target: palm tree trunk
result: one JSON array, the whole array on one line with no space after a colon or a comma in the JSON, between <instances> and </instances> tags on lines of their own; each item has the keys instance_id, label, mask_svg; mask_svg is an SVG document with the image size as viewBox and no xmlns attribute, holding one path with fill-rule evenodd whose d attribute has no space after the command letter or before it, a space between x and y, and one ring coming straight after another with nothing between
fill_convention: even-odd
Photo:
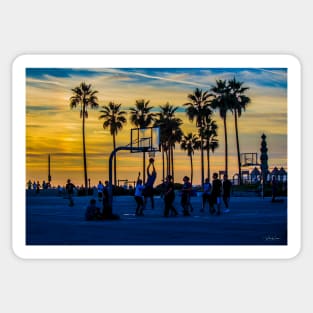
<instances>
[{"instance_id":1,"label":"palm tree trunk","mask_svg":"<svg viewBox=\"0 0 313 313\"><path fill-rule=\"evenodd\" d=\"M191 186L193 182L193 163L192 154L190 154L190 159L191 173Z\"/></svg>"},{"instance_id":2,"label":"palm tree trunk","mask_svg":"<svg viewBox=\"0 0 313 313\"><path fill-rule=\"evenodd\" d=\"M83 105L82 125L82 129L83 143L83 153L84 171L84 184L86 191L88 187L87 182L88 178L87 173L87 159L86 152L85 135L85 105Z\"/></svg>"},{"instance_id":3,"label":"palm tree trunk","mask_svg":"<svg viewBox=\"0 0 313 313\"><path fill-rule=\"evenodd\" d=\"M241 169L240 154L239 140L238 129L238 121L237 110L235 109L235 123L236 139L237 152L238 164L238 176L239 180L238 182L240 186L242 178L241 172Z\"/></svg>"},{"instance_id":4,"label":"palm tree trunk","mask_svg":"<svg viewBox=\"0 0 313 313\"><path fill-rule=\"evenodd\" d=\"M164 147L162 144L162 179L164 183L165 175L165 154Z\"/></svg>"},{"instance_id":5,"label":"palm tree trunk","mask_svg":"<svg viewBox=\"0 0 313 313\"><path fill-rule=\"evenodd\" d=\"M210 150L211 149L207 148L207 176L209 180L210 181L211 181L210 176L211 176L210 173Z\"/></svg>"},{"instance_id":6,"label":"palm tree trunk","mask_svg":"<svg viewBox=\"0 0 313 313\"><path fill-rule=\"evenodd\" d=\"M171 151L171 170L172 174L171 174L173 178L173 181L175 181L174 174L174 158L173 147L172 145L170 149Z\"/></svg>"},{"instance_id":7,"label":"palm tree trunk","mask_svg":"<svg viewBox=\"0 0 313 313\"><path fill-rule=\"evenodd\" d=\"M114 186L117 186L117 182L116 167L116 153L114 156L114 166L113 164L114 170ZM115 134L113 134L113 148L115 151L116 147L116 141Z\"/></svg>"},{"instance_id":8,"label":"palm tree trunk","mask_svg":"<svg viewBox=\"0 0 313 313\"><path fill-rule=\"evenodd\" d=\"M169 169L169 158L168 149L167 147L165 151L166 161L166 175L168 176L170 174Z\"/></svg>"},{"instance_id":9,"label":"palm tree trunk","mask_svg":"<svg viewBox=\"0 0 313 313\"><path fill-rule=\"evenodd\" d=\"M203 145L203 137L201 133L201 148L200 146L201 150L201 186L203 189L204 179L204 160Z\"/></svg>"},{"instance_id":10,"label":"palm tree trunk","mask_svg":"<svg viewBox=\"0 0 313 313\"><path fill-rule=\"evenodd\" d=\"M146 168L145 170L146 158L146 154L147 153L143 152L143 184L145 184L145 177L146 175L145 176Z\"/></svg>"},{"instance_id":11,"label":"palm tree trunk","mask_svg":"<svg viewBox=\"0 0 313 313\"><path fill-rule=\"evenodd\" d=\"M225 147L225 174L229 175L228 174L228 150L227 133L227 129L226 118L226 114L224 118L223 116L224 126L224 131Z\"/></svg>"}]
</instances>

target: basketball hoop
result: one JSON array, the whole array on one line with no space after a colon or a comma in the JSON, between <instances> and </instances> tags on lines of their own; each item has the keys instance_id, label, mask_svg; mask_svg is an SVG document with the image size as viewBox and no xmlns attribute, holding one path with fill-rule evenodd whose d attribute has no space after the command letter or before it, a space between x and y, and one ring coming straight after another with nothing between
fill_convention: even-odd
<instances>
[{"instance_id":1,"label":"basketball hoop","mask_svg":"<svg viewBox=\"0 0 313 313\"><path fill-rule=\"evenodd\" d=\"M149 151L148 154L149 158L155 158L155 151Z\"/></svg>"}]
</instances>

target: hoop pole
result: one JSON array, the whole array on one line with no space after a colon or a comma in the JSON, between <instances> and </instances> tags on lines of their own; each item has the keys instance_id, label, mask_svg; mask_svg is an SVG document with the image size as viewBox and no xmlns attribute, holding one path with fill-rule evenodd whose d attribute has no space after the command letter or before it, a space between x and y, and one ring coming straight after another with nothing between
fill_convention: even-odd
<instances>
[{"instance_id":1,"label":"hoop pole","mask_svg":"<svg viewBox=\"0 0 313 313\"><path fill-rule=\"evenodd\" d=\"M139 152L145 152L145 148L135 148L127 146L121 146L123 147L118 147L111 152L109 159L109 188L108 192L109 196L109 204L112 209L113 197L112 178L112 162L114 157L118 151L123 150L136 150Z\"/></svg>"}]
</instances>

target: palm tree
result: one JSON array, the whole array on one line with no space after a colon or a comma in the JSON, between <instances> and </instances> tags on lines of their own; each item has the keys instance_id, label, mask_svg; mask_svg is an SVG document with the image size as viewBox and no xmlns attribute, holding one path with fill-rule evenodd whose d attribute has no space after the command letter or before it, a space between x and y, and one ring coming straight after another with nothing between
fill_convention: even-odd
<instances>
[{"instance_id":1,"label":"palm tree","mask_svg":"<svg viewBox=\"0 0 313 313\"><path fill-rule=\"evenodd\" d=\"M108 106L102 106L103 110L99 112L103 114L99 116L99 119L104 119L103 126L104 129L109 128L110 130L110 134L112 135L113 139L113 150L117 149L116 148L116 136L118 133L118 131L122 129L124 124L126 123L126 119L125 117L126 113L125 111L121 111L121 104L116 104L113 102L109 102ZM117 183L116 168L116 156L114 156L114 185L117 186L116 181Z\"/></svg>"},{"instance_id":2,"label":"palm tree","mask_svg":"<svg viewBox=\"0 0 313 313\"><path fill-rule=\"evenodd\" d=\"M228 148L227 127L227 113L230 109L231 111L230 98L230 91L229 87L226 83L226 81L218 80L217 79L216 84L216 85L211 88L211 90L214 94L214 98L211 103L212 108L217 109L215 108L219 109L220 117L222 118L224 127L224 131L225 151L225 173L228 174Z\"/></svg>"},{"instance_id":3,"label":"palm tree","mask_svg":"<svg viewBox=\"0 0 313 313\"><path fill-rule=\"evenodd\" d=\"M182 131L180 127L182 124L182 120L175 117L175 113L178 108L173 106L168 103L164 105L159 107L161 111L158 113L156 115L154 126L160 127L160 140L162 151L163 175L163 181L164 179L164 154L166 155L167 165L167 175L172 175L174 178L174 164L173 151L175 147L175 143L180 141L182 136Z\"/></svg>"},{"instance_id":4,"label":"palm tree","mask_svg":"<svg viewBox=\"0 0 313 313\"><path fill-rule=\"evenodd\" d=\"M235 122L236 140L237 153L238 165L238 170L239 184L241 184L242 175L241 174L240 150L239 142L238 127L238 117L240 117L242 113L242 111L245 111L246 107L250 102L250 98L243 94L250 88L248 87L243 87L243 82L236 81L235 76L233 79L228 82L230 90L231 98L231 105L234 115Z\"/></svg>"},{"instance_id":5,"label":"palm tree","mask_svg":"<svg viewBox=\"0 0 313 313\"><path fill-rule=\"evenodd\" d=\"M131 116L130 117L131 123L139 128L146 128L150 126L154 119L155 114L150 112L153 108L154 107L149 106L150 100L146 101L143 99L139 99L141 100L136 100L135 105L135 107L131 108L130 109ZM145 152L143 152L143 181L145 181Z\"/></svg>"},{"instance_id":6,"label":"palm tree","mask_svg":"<svg viewBox=\"0 0 313 313\"><path fill-rule=\"evenodd\" d=\"M204 127L206 123L206 119L213 113L210 107L210 100L211 94L209 94L207 90L203 92L201 89L196 88L193 94L188 95L189 102L185 103L184 106L186 106L186 113L190 121L196 120L196 126L199 130ZM204 180L204 168L203 145L203 138L200 132L200 138L201 160L201 186L203 186Z\"/></svg>"},{"instance_id":7,"label":"palm tree","mask_svg":"<svg viewBox=\"0 0 313 313\"><path fill-rule=\"evenodd\" d=\"M183 135L182 141L180 146L182 150L187 151L187 155L190 157L191 177L191 185L193 181L193 159L194 151L199 149L201 145L200 142L200 141L197 135L190 133L186 134L188 135Z\"/></svg>"},{"instance_id":8,"label":"palm tree","mask_svg":"<svg viewBox=\"0 0 313 313\"><path fill-rule=\"evenodd\" d=\"M215 120L213 120L209 118L206 125L203 129L200 129L200 132L203 132L204 144L204 149L206 150L207 154L207 176L210 181L211 174L210 176L210 151L214 152L218 147L219 146L217 136L217 131L218 127Z\"/></svg>"},{"instance_id":9,"label":"palm tree","mask_svg":"<svg viewBox=\"0 0 313 313\"><path fill-rule=\"evenodd\" d=\"M84 181L86 191L87 189L87 182L88 178L87 171L87 158L86 154L85 131L85 119L88 118L88 107L94 108L98 108L98 99L96 95L97 91L92 89L91 84L87 84L83 81L80 85L72 89L73 95L70 99L70 105L71 109L76 108L80 104L80 118L82 118L82 128L83 146L83 150L84 172Z\"/></svg>"}]
</instances>

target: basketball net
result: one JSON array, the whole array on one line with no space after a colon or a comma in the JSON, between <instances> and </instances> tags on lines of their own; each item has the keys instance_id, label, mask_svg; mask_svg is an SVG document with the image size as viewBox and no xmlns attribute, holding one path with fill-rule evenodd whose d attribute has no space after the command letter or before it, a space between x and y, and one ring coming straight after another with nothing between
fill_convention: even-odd
<instances>
[{"instance_id":1,"label":"basketball net","mask_svg":"<svg viewBox=\"0 0 313 313\"><path fill-rule=\"evenodd\" d=\"M150 158L154 158L155 156L155 151L152 151L148 152L149 159Z\"/></svg>"}]
</instances>

